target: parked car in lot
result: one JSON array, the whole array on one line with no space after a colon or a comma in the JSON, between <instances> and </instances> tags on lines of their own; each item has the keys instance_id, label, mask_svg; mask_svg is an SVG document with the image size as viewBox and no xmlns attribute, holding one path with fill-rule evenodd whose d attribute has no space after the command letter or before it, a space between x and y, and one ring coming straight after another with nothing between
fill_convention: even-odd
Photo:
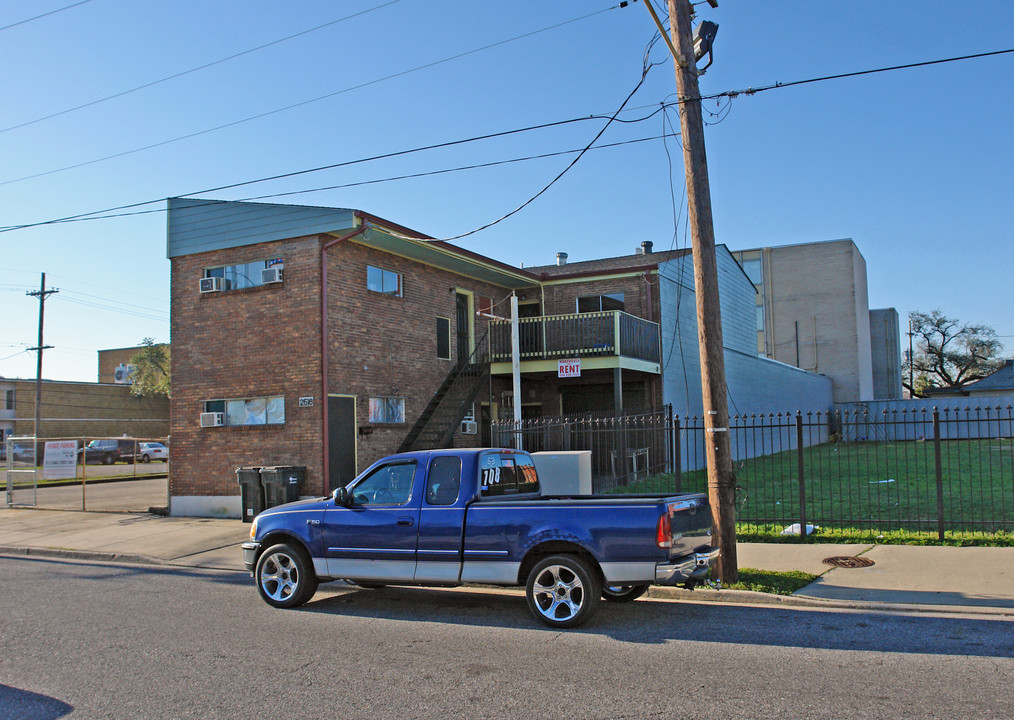
<instances>
[{"instance_id":1,"label":"parked car in lot","mask_svg":"<svg viewBox=\"0 0 1014 720\"><path fill-rule=\"evenodd\" d=\"M146 463L156 460L164 462L168 462L168 448L160 442L142 442L137 445L136 460Z\"/></svg>"},{"instance_id":2,"label":"parked car in lot","mask_svg":"<svg viewBox=\"0 0 1014 720\"><path fill-rule=\"evenodd\" d=\"M692 586L705 580L720 551L711 546L712 521L706 494L644 495L543 496L533 459L526 452L502 449L454 449L405 453L381 459L345 487L337 488L329 497L299 501L270 508L254 518L250 541L242 545L245 566L253 575L262 600L275 607L291 608L311 600L319 583L342 579L369 588L387 584L453 586L470 583L525 587L530 610L540 621L557 628L575 627L590 618L601 600L626 603L644 594L651 584Z\"/></svg>"},{"instance_id":3,"label":"parked car in lot","mask_svg":"<svg viewBox=\"0 0 1014 720\"><path fill-rule=\"evenodd\" d=\"M100 462L107 465L122 461L132 464L134 462L136 441L132 439L99 439L90 441L83 449L84 462ZM79 458L82 451L79 449Z\"/></svg>"}]
</instances>

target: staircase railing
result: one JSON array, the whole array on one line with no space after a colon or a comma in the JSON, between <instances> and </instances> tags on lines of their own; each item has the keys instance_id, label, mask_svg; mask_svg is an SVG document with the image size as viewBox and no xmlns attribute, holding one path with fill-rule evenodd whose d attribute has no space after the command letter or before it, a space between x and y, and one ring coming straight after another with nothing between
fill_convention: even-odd
<instances>
[{"instance_id":1,"label":"staircase railing","mask_svg":"<svg viewBox=\"0 0 1014 720\"><path fill-rule=\"evenodd\" d=\"M399 452L449 447L457 428L490 375L488 333L477 342L469 357L451 370L420 415L399 448Z\"/></svg>"}]
</instances>

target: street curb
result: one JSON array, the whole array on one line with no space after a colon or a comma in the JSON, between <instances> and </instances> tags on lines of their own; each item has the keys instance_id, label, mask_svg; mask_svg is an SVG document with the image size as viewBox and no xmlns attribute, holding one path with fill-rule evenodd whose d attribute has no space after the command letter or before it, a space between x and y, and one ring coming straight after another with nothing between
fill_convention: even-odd
<instances>
[{"instance_id":1,"label":"street curb","mask_svg":"<svg viewBox=\"0 0 1014 720\"><path fill-rule=\"evenodd\" d=\"M26 547L16 546L0 546L0 555L16 555L59 558L92 561L101 561L118 562L134 564L167 565L172 564L160 558L136 554L95 551L87 551L53 548Z\"/></svg>"},{"instance_id":2,"label":"street curb","mask_svg":"<svg viewBox=\"0 0 1014 720\"><path fill-rule=\"evenodd\" d=\"M971 614L1007 617L1014 617L1014 608L983 606L928 605L906 604L869 601L825 599L793 595L787 596L761 592L738 590L716 590L706 589L692 591L676 587L652 586L646 596L653 599L665 599L686 602L781 605L788 607L798 607L896 612L942 613L953 614Z\"/></svg>"}]
</instances>

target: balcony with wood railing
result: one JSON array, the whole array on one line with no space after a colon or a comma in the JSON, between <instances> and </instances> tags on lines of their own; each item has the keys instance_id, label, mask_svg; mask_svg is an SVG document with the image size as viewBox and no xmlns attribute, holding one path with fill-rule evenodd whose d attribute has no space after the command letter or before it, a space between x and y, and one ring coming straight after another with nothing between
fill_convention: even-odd
<instances>
[{"instance_id":1,"label":"balcony with wood railing","mask_svg":"<svg viewBox=\"0 0 1014 720\"><path fill-rule=\"evenodd\" d=\"M618 367L660 374L660 332L658 324L620 311L599 312L523 318L519 321L520 358L523 372L555 370L559 360L581 358L583 367L604 369ZM489 333L492 371L495 375L510 372L511 356L511 322L503 320L491 321Z\"/></svg>"}]
</instances>

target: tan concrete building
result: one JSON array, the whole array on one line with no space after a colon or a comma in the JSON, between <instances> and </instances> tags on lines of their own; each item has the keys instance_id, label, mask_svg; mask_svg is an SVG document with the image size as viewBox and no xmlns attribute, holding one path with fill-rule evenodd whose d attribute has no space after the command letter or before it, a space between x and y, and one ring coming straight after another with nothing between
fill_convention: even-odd
<instances>
[{"instance_id":1,"label":"tan concrete building","mask_svg":"<svg viewBox=\"0 0 1014 720\"><path fill-rule=\"evenodd\" d=\"M865 260L851 239L742 250L733 253L756 288L757 354L812 372L827 376L832 380L834 401L838 403L879 399L874 384L873 353ZM899 352L897 341L880 348L878 339L877 357ZM893 373L900 372L900 359L895 363L883 363ZM897 384L885 378L879 387L892 388Z\"/></svg>"},{"instance_id":2,"label":"tan concrete building","mask_svg":"<svg viewBox=\"0 0 1014 720\"><path fill-rule=\"evenodd\" d=\"M145 398L132 396L129 385L43 380L41 392L41 417L40 438L85 438L129 436L144 439L165 438L169 431L169 402L167 398ZM0 379L0 435L31 436L34 432L35 402L35 381L23 379Z\"/></svg>"}]
</instances>

